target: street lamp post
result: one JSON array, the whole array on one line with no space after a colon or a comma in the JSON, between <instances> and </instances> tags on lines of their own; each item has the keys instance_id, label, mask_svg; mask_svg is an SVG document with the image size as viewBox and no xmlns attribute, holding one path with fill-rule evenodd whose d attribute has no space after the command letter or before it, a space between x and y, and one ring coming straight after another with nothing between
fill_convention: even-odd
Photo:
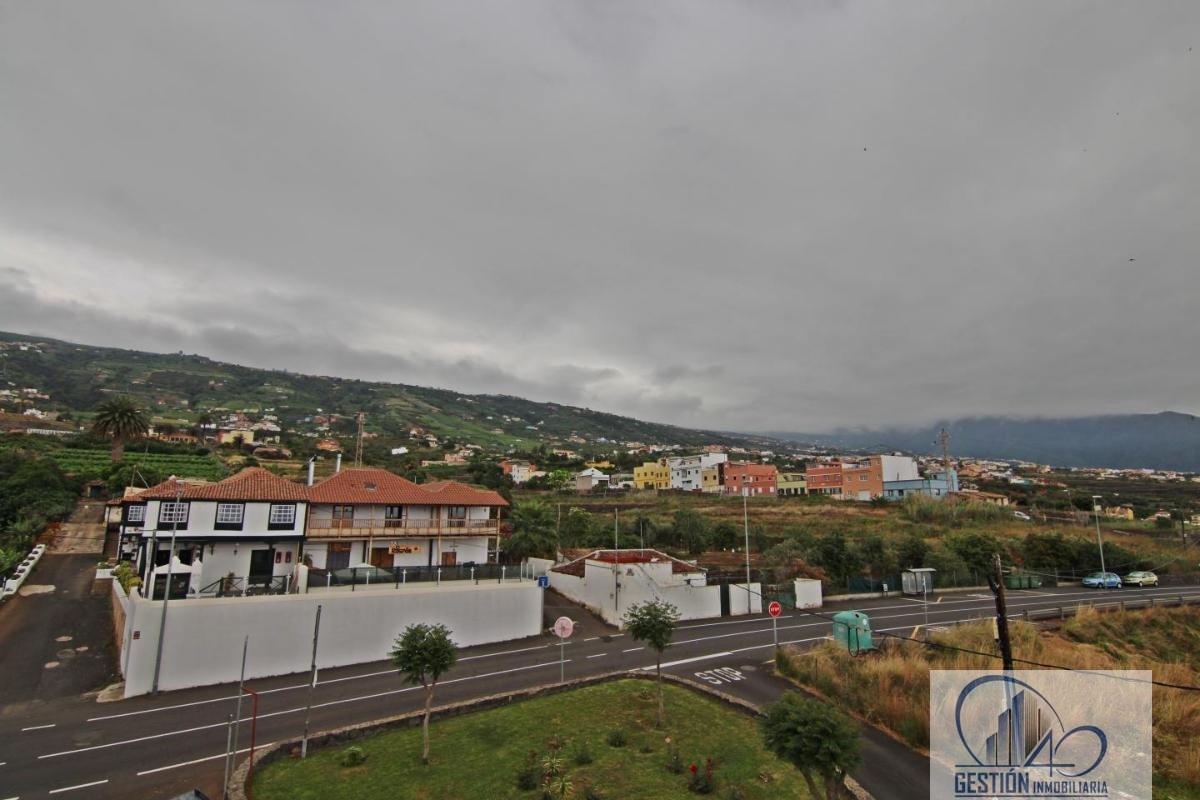
<instances>
[{"instance_id":1,"label":"street lamp post","mask_svg":"<svg viewBox=\"0 0 1200 800\"><path fill-rule=\"evenodd\" d=\"M1098 502L1103 496L1093 495L1093 508L1101 568L1102 573L1106 572L1100 526L1099 521L1100 511Z\"/></svg>"},{"instance_id":2,"label":"street lamp post","mask_svg":"<svg viewBox=\"0 0 1200 800\"><path fill-rule=\"evenodd\" d=\"M173 565L182 499L183 488L181 484L176 493L172 518L172 532L169 549L166 582L160 620L158 639L156 645L156 656L151 691L151 696L157 696L161 668L167 613L173 575ZM153 592L155 581L154 567L152 560L150 598L153 599Z\"/></svg>"},{"instance_id":3,"label":"street lamp post","mask_svg":"<svg viewBox=\"0 0 1200 800\"><path fill-rule=\"evenodd\" d=\"M748 507L747 490L744 486L742 487L743 497L744 534L745 542L745 555L746 583L745 588L747 600L747 614L750 614L752 610L752 602L750 585L751 577L750 554L748 516Z\"/></svg>"}]
</instances>

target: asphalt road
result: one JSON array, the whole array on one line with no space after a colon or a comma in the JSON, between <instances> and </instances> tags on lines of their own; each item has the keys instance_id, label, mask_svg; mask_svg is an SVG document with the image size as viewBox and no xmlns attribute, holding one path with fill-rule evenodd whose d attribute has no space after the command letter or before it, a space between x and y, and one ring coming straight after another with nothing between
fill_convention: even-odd
<instances>
[{"instance_id":1,"label":"asphalt road","mask_svg":"<svg viewBox=\"0 0 1200 800\"><path fill-rule=\"evenodd\" d=\"M0 800L54 797L121 798L166 798L196 786L219 798L228 725L235 704L236 688L227 684L101 704L91 695L50 698L14 713L0 709ZM765 664L774 646L771 620L763 616L683 623L665 657L664 668L760 704L769 702L788 688ZM462 650L458 664L439 685L435 702L446 703L555 681L559 671L559 647L550 636ZM417 709L420 704L419 689L403 684L385 662L322 671L313 694L312 730L326 729ZM994 606L987 594L945 594L925 608L922 601L896 597L822 609L824 615L848 606L869 612L875 631L907 633L926 619L932 627L988 615ZM856 776L877 798L922 799L928 797L927 761L874 730L863 732L868 760ZM567 678L624 669L653 668L652 653L590 617L563 650ZM307 691L306 674L250 681L259 698L254 735L259 745L298 736L303 728ZM1047 613L1067 604L1186 596L1200 601L1200 586L1088 592L1077 588L1009 592L1010 614ZM829 635L829 620L796 611L786 611L777 623L780 644L810 645ZM571 607L550 595L547 618ZM246 750L252 733L248 718L241 727L239 748ZM0 617L20 609L0 608Z\"/></svg>"}]
</instances>

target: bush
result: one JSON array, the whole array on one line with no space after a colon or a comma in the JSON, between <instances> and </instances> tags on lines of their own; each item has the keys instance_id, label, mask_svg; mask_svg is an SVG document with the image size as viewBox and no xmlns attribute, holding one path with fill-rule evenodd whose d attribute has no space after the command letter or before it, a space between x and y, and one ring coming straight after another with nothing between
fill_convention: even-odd
<instances>
[{"instance_id":1,"label":"bush","mask_svg":"<svg viewBox=\"0 0 1200 800\"><path fill-rule=\"evenodd\" d=\"M716 788L716 780L714 774L714 766L711 758L706 758L703 770L695 764L690 765L687 789L698 794L711 794Z\"/></svg>"},{"instance_id":2,"label":"bush","mask_svg":"<svg viewBox=\"0 0 1200 800\"><path fill-rule=\"evenodd\" d=\"M673 774L682 774L685 769L684 763L676 746L670 745L668 752L668 756L666 766L667 771Z\"/></svg>"},{"instance_id":3,"label":"bush","mask_svg":"<svg viewBox=\"0 0 1200 800\"><path fill-rule=\"evenodd\" d=\"M352 767L361 765L366 761L367 757L361 748L357 746L352 746L343 751L338 761L342 767Z\"/></svg>"},{"instance_id":4,"label":"bush","mask_svg":"<svg viewBox=\"0 0 1200 800\"><path fill-rule=\"evenodd\" d=\"M516 772L515 781L518 790L526 791L535 789L540 786L542 775L539 757L537 751L530 751Z\"/></svg>"},{"instance_id":5,"label":"bush","mask_svg":"<svg viewBox=\"0 0 1200 800\"><path fill-rule=\"evenodd\" d=\"M613 747L624 747L628 742L627 734L621 729L615 729L608 734L606 738L607 743Z\"/></svg>"},{"instance_id":6,"label":"bush","mask_svg":"<svg viewBox=\"0 0 1200 800\"><path fill-rule=\"evenodd\" d=\"M573 756L573 760L575 764L581 766L589 764L593 762L594 758L586 741L581 741L575 749Z\"/></svg>"}]
</instances>

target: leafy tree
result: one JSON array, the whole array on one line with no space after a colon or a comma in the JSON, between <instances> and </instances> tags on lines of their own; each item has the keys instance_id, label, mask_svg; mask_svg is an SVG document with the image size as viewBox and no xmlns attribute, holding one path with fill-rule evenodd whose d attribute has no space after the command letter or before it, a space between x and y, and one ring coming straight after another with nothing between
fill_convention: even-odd
<instances>
[{"instance_id":1,"label":"leafy tree","mask_svg":"<svg viewBox=\"0 0 1200 800\"><path fill-rule=\"evenodd\" d=\"M878 534L867 534L860 542L860 552L864 562L875 579L882 579L895 574L897 567L896 557Z\"/></svg>"},{"instance_id":2,"label":"leafy tree","mask_svg":"<svg viewBox=\"0 0 1200 800\"><path fill-rule=\"evenodd\" d=\"M740 532L736 525L728 521L722 521L713 528L710 541L710 545L714 548L724 550L737 548L740 541Z\"/></svg>"},{"instance_id":3,"label":"leafy tree","mask_svg":"<svg viewBox=\"0 0 1200 800\"><path fill-rule=\"evenodd\" d=\"M661 661L662 653L669 644L680 615L676 607L668 602L657 600L631 605L624 617L624 623L627 631L634 640L641 642L655 651L658 688L658 707L657 726L662 728L665 718L665 708L661 677Z\"/></svg>"},{"instance_id":4,"label":"leafy tree","mask_svg":"<svg viewBox=\"0 0 1200 800\"><path fill-rule=\"evenodd\" d=\"M708 520L698 512L692 509L679 509L674 516L673 533L676 544L691 553L699 553L703 551L708 541Z\"/></svg>"},{"instance_id":5,"label":"leafy tree","mask_svg":"<svg viewBox=\"0 0 1200 800\"><path fill-rule=\"evenodd\" d=\"M143 437L149 432L149 422L144 410L130 397L117 397L103 402L97 407L93 422L93 433L112 439L111 459L114 463L122 460L126 441Z\"/></svg>"},{"instance_id":6,"label":"leafy tree","mask_svg":"<svg viewBox=\"0 0 1200 800\"><path fill-rule=\"evenodd\" d=\"M911 533L899 543L897 550L897 560L899 568L904 569L924 566L928 548L923 538L918 533Z\"/></svg>"},{"instance_id":7,"label":"leafy tree","mask_svg":"<svg viewBox=\"0 0 1200 800\"><path fill-rule=\"evenodd\" d=\"M160 469L146 464L133 463L122 461L113 463L105 478L109 495L120 496L126 487L133 486L140 488L148 488L164 481L169 475Z\"/></svg>"},{"instance_id":8,"label":"leafy tree","mask_svg":"<svg viewBox=\"0 0 1200 800\"><path fill-rule=\"evenodd\" d=\"M563 547L572 547L591 546L597 537L596 532L597 526L593 515L582 508L573 506L562 516L560 526L560 538Z\"/></svg>"},{"instance_id":9,"label":"leafy tree","mask_svg":"<svg viewBox=\"0 0 1200 800\"><path fill-rule=\"evenodd\" d=\"M561 491L567 488L571 484L572 478L571 472L566 469L554 469L548 473L545 479L546 487L554 491Z\"/></svg>"},{"instance_id":10,"label":"leafy tree","mask_svg":"<svg viewBox=\"0 0 1200 800\"><path fill-rule=\"evenodd\" d=\"M849 578L861 571L862 562L858 549L839 532L832 532L819 537L810 553L810 560L823 568L832 582L837 585L845 585Z\"/></svg>"},{"instance_id":11,"label":"leafy tree","mask_svg":"<svg viewBox=\"0 0 1200 800\"><path fill-rule=\"evenodd\" d=\"M396 639L390 657L393 664L409 683L423 686L426 691L422 726L423 744L422 763L427 765L429 761L430 744L428 728L435 687L439 677L453 666L457 658L457 649L450 637L452 632L443 624L428 624L418 623L407 626Z\"/></svg>"},{"instance_id":12,"label":"leafy tree","mask_svg":"<svg viewBox=\"0 0 1200 800\"><path fill-rule=\"evenodd\" d=\"M506 548L510 556L522 560L529 557L555 558L556 512L550 505L540 500L528 500L519 503L513 508L512 516L513 534L508 539Z\"/></svg>"},{"instance_id":13,"label":"leafy tree","mask_svg":"<svg viewBox=\"0 0 1200 800\"><path fill-rule=\"evenodd\" d=\"M949 546L962 560L972 572L982 575L986 574L991 570L992 556L998 552L1005 555L1005 549L995 536L987 533L972 532L950 538L948 542Z\"/></svg>"},{"instance_id":14,"label":"leafy tree","mask_svg":"<svg viewBox=\"0 0 1200 800\"><path fill-rule=\"evenodd\" d=\"M850 796L845 784L845 777L860 764L860 748L858 727L848 716L826 703L810 699L795 691L784 694L780 700L768 707L760 722L766 746L779 757L790 762L799 769L813 798L824 797L831 800ZM824 787L824 793L818 790L818 779Z\"/></svg>"}]
</instances>

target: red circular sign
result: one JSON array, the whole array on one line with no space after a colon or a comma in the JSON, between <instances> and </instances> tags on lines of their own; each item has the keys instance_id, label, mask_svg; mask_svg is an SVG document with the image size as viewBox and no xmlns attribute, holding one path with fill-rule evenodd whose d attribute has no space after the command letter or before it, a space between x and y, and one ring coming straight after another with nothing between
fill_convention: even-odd
<instances>
[{"instance_id":1,"label":"red circular sign","mask_svg":"<svg viewBox=\"0 0 1200 800\"><path fill-rule=\"evenodd\" d=\"M782 609L781 604L777 601L771 601L768 606L768 612L771 617L780 617Z\"/></svg>"}]
</instances>

